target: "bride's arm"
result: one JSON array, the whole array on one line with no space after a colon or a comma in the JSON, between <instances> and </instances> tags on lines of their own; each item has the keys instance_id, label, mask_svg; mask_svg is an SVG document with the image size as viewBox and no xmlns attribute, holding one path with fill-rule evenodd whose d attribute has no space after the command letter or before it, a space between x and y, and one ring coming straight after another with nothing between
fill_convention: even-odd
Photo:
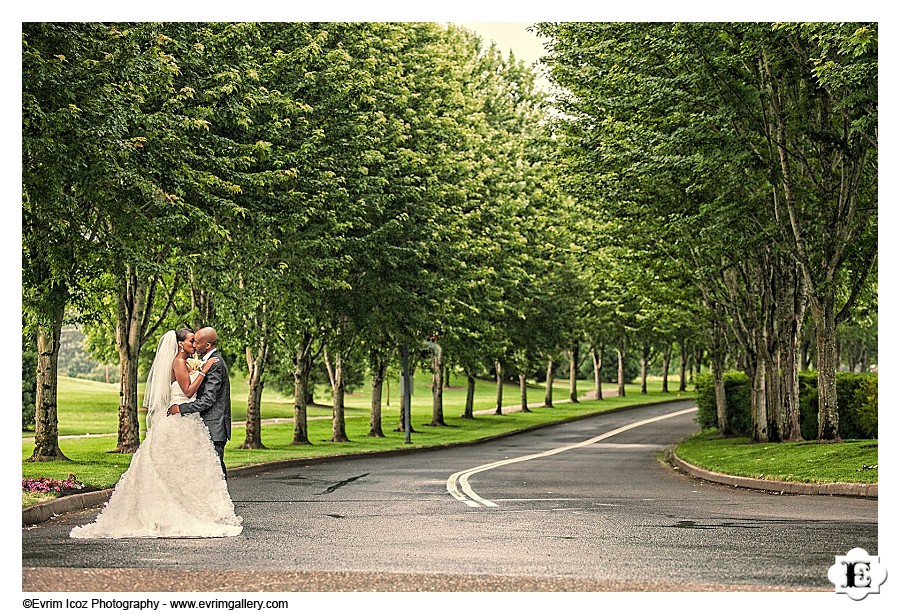
<instances>
[{"instance_id":1,"label":"bride's arm","mask_svg":"<svg viewBox=\"0 0 900 614\"><path fill-rule=\"evenodd\" d=\"M173 367L176 379L185 396L189 398L195 394L206 374L210 369L219 359L215 357L211 357L204 365L200 371L201 375L195 378L191 382L190 375L190 370L185 360L177 359L174 362Z\"/></svg>"}]
</instances>

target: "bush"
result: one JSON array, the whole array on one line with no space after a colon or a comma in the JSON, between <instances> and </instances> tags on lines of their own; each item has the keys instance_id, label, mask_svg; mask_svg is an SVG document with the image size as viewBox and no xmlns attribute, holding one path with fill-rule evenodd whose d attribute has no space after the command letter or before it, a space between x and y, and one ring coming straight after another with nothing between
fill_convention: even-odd
<instances>
[{"instance_id":1,"label":"bush","mask_svg":"<svg viewBox=\"0 0 900 614\"><path fill-rule=\"evenodd\" d=\"M842 439L868 439L877 437L877 373L860 373L838 372L836 377L839 419L839 434ZM801 433L805 440L815 440L818 436L818 403L817 374L813 372L800 374Z\"/></svg>"},{"instance_id":2,"label":"bush","mask_svg":"<svg viewBox=\"0 0 900 614\"><path fill-rule=\"evenodd\" d=\"M84 484L78 481L74 474L69 473L67 479L62 480L43 477L22 479L22 488L23 492L32 493L47 493L54 492L62 495L73 494L84 489Z\"/></svg>"},{"instance_id":3,"label":"bush","mask_svg":"<svg viewBox=\"0 0 900 614\"><path fill-rule=\"evenodd\" d=\"M854 405L857 409L858 413L858 424L863 438L870 439L878 439L878 384L877 375L864 380L857 389L854 399Z\"/></svg>"},{"instance_id":4,"label":"bush","mask_svg":"<svg viewBox=\"0 0 900 614\"><path fill-rule=\"evenodd\" d=\"M836 377L838 397L839 433L842 439L877 439L877 418L878 412L877 389L877 373L860 373L838 372ZM750 397L751 389L749 378L742 372L725 373L726 409L730 432L725 435L750 435L752 426ZM814 371L799 374L801 436L807 440L815 440L818 436L818 402L817 375ZM712 377L706 373L698 377L698 409L697 420L703 428L717 428L717 422L714 387Z\"/></svg>"},{"instance_id":5,"label":"bush","mask_svg":"<svg viewBox=\"0 0 900 614\"><path fill-rule=\"evenodd\" d=\"M750 399L751 388L749 378L741 371L730 371L723 374L726 398L726 417L728 429L725 435L749 435L751 430L751 422ZM718 421L714 382L711 373L697 374L697 400L698 410L696 419L703 428L718 428Z\"/></svg>"},{"instance_id":6,"label":"bush","mask_svg":"<svg viewBox=\"0 0 900 614\"><path fill-rule=\"evenodd\" d=\"M818 407L817 376L817 372L803 372L799 374L799 392L801 436L807 440L816 440L818 433Z\"/></svg>"},{"instance_id":7,"label":"bush","mask_svg":"<svg viewBox=\"0 0 900 614\"><path fill-rule=\"evenodd\" d=\"M865 411L873 415L871 416L877 425L877 374L869 373L843 373L838 373L837 384L839 415L839 431L842 439L862 439L873 438L872 429L865 429L862 425L862 415ZM868 409L864 410L862 405L868 405Z\"/></svg>"}]
</instances>

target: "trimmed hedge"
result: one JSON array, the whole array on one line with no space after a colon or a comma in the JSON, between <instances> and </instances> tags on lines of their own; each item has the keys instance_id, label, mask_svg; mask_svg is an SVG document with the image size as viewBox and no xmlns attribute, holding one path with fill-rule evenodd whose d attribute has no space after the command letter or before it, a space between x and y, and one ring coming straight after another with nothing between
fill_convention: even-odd
<instances>
[{"instance_id":1,"label":"trimmed hedge","mask_svg":"<svg viewBox=\"0 0 900 614\"><path fill-rule=\"evenodd\" d=\"M838 372L836 377L838 393L839 432L842 439L877 439L878 406L877 387L877 373L860 373ZM724 435L750 436L751 432L751 404L750 400L751 386L749 378L742 371L725 372L726 412L730 431ZM818 406L817 373L805 372L799 375L800 393L800 412L801 434L805 440L816 440L818 433ZM713 380L711 374L700 374L697 379L697 399L698 409L696 420L704 428L718 428Z\"/></svg>"},{"instance_id":2,"label":"trimmed hedge","mask_svg":"<svg viewBox=\"0 0 900 614\"><path fill-rule=\"evenodd\" d=\"M877 387L877 373L861 373L839 372L836 374L839 420L839 434L842 439L878 439L877 423L878 406ZM818 436L818 403L817 374L813 372L800 373L801 433L804 439L813 440Z\"/></svg>"},{"instance_id":3,"label":"trimmed hedge","mask_svg":"<svg viewBox=\"0 0 900 614\"><path fill-rule=\"evenodd\" d=\"M740 371L731 371L723 373L726 397L726 418L729 430L723 435L749 435L751 430L751 390L750 381L747 375ZM698 411L695 418L703 428L718 428L718 422L714 383L712 375L708 373L697 374L696 382Z\"/></svg>"}]
</instances>

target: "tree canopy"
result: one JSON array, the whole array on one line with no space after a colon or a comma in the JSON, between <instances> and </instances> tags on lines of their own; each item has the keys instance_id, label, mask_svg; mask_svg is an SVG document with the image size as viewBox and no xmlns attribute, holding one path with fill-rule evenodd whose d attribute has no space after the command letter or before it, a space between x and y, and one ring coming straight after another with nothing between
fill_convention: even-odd
<instances>
[{"instance_id":1,"label":"tree canopy","mask_svg":"<svg viewBox=\"0 0 900 614\"><path fill-rule=\"evenodd\" d=\"M334 392L333 441L343 441L343 381L348 370L365 370L373 382L372 436L380 436L380 386L403 352L435 375L434 425L443 423L439 391L446 367L475 376L518 377L523 382L568 366L573 388L586 348L598 359L612 348L625 361L669 365L675 347L683 362L706 351L719 384L725 367L744 369L754 382L754 436L758 441L797 438L797 382L804 331L815 331L822 441L837 438L835 372L839 368L838 343L853 353L853 365L867 363L877 321L877 24L817 23L540 23L534 28L545 42L553 96L537 88L535 71L462 27L432 23L31 23L23 25L23 333L37 342L36 460L56 459L56 359L63 322L82 323L94 352L120 362L119 452L138 447L138 382L162 330L187 324L216 326L231 364L250 382L245 448L263 448L259 403L266 381L294 382L296 445L306 445L306 406L314 363L326 360Z\"/></svg>"}]
</instances>

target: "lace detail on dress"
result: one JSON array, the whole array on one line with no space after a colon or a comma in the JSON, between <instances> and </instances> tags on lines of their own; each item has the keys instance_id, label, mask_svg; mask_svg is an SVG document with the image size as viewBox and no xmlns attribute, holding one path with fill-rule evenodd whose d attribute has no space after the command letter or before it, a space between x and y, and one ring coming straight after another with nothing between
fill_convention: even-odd
<instances>
[{"instance_id":1,"label":"lace detail on dress","mask_svg":"<svg viewBox=\"0 0 900 614\"><path fill-rule=\"evenodd\" d=\"M74 528L69 535L74 538L112 538L215 537L236 536L242 532L242 518L236 515L219 462L207 429L198 413L184 416L155 416L144 441L133 456L130 466L118 482L110 499L93 523ZM172 389L171 403L176 404L188 401L176 381Z\"/></svg>"}]
</instances>

